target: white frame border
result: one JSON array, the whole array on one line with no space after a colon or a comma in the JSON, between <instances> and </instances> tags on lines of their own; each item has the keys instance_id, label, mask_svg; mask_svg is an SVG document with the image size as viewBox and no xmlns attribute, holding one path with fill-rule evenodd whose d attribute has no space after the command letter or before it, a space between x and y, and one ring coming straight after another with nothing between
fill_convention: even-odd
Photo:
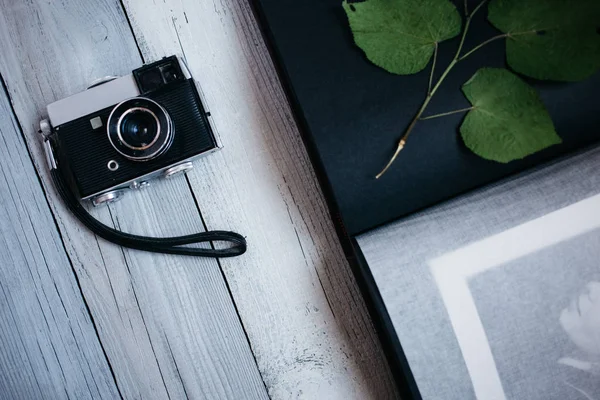
<instances>
[{"instance_id":1,"label":"white frame border","mask_svg":"<svg viewBox=\"0 0 600 400\"><path fill-rule=\"evenodd\" d=\"M468 286L468 280L475 275L505 264L511 261L591 231L600 227L600 195L596 195L566 207L438 257L428 263L444 302L472 382L476 397L483 400L507 400L505 395L488 340L474 301Z\"/></svg>"}]
</instances>

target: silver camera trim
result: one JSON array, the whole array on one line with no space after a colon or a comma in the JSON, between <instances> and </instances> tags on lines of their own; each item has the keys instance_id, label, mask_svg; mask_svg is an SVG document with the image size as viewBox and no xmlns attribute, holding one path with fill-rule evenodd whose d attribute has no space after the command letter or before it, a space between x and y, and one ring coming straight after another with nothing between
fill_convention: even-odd
<instances>
[{"instance_id":1,"label":"silver camera trim","mask_svg":"<svg viewBox=\"0 0 600 400\"><path fill-rule=\"evenodd\" d=\"M107 168L112 172L114 172L118 170L119 166L118 162L114 160L110 159L107 164Z\"/></svg>"},{"instance_id":2,"label":"silver camera trim","mask_svg":"<svg viewBox=\"0 0 600 400\"><path fill-rule=\"evenodd\" d=\"M192 162L197 159L213 153L221 149L217 147L199 154L193 157L187 158L150 173L137 177L117 185L108 188L101 191L82 198L81 200L91 200L96 197L115 190L131 190L132 186L136 186L135 183L147 182L155 179L166 178L165 173L170 169L181 164Z\"/></svg>"}]
</instances>

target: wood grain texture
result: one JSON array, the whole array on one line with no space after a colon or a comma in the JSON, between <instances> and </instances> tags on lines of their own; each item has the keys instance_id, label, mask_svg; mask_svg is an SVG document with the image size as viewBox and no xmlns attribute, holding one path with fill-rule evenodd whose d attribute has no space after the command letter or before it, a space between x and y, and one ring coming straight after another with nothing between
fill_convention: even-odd
<instances>
[{"instance_id":1,"label":"wood grain texture","mask_svg":"<svg viewBox=\"0 0 600 400\"><path fill-rule=\"evenodd\" d=\"M71 266L16 122L4 90L0 89L0 399L69 399L112 399L120 396L80 291Z\"/></svg>"},{"instance_id":2,"label":"wood grain texture","mask_svg":"<svg viewBox=\"0 0 600 400\"><path fill-rule=\"evenodd\" d=\"M83 90L91 80L101 76L126 74L142 63L120 3L116 0L47 2L40 0L21 2L0 0L0 71L5 81L29 150L32 155L65 245L115 375L118 388L125 398L266 398L266 391L219 267L215 261L196 258L153 255L123 249L96 238L78 223L65 209L50 183L37 132L37 125L48 103ZM203 229L203 224L185 178L158 183L158 188L134 194L113 207L93 211L99 219L128 231L153 235L183 234ZM30 198L33 205L46 199Z\"/></svg>"},{"instance_id":3,"label":"wood grain texture","mask_svg":"<svg viewBox=\"0 0 600 400\"><path fill-rule=\"evenodd\" d=\"M184 55L206 98L224 149L197 164L189 179L209 229L232 228L248 235L249 251L244 257L223 261L223 267L264 380L272 398L385 399L398 397L389 371L363 302L335 234L320 190L273 66L247 1L222 0L218 1L176 0L153 1L151 6L141 0L125 0L124 4L144 58L151 61L173 53Z\"/></svg>"}]
</instances>

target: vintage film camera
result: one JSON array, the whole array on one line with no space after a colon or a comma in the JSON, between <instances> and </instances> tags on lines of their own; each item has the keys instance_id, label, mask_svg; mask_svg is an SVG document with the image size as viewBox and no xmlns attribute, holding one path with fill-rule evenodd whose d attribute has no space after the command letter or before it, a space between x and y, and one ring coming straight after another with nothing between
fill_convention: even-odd
<instances>
[{"instance_id":1,"label":"vintage film camera","mask_svg":"<svg viewBox=\"0 0 600 400\"><path fill-rule=\"evenodd\" d=\"M210 115L204 108L194 82L185 64L175 55L134 70L131 74L118 78L108 78L93 85L83 92L55 102L47 106L49 119L41 122L42 133L45 137L44 145L51 168L58 166L63 178L75 195L81 200L91 200L95 206L119 200L126 190L144 188L153 179L161 177L168 178L191 169L193 159L216 150L218 146L209 121Z\"/></svg>"}]
</instances>

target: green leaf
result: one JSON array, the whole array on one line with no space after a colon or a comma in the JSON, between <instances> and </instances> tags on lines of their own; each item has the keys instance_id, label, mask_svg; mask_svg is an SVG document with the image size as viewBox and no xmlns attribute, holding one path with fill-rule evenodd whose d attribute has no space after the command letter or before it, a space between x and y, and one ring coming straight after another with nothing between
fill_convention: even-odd
<instances>
[{"instance_id":1,"label":"green leaf","mask_svg":"<svg viewBox=\"0 0 600 400\"><path fill-rule=\"evenodd\" d=\"M461 18L455 6L448 0L368 0L363 2L355 3L342 2L348 18L355 42L366 54L367 58L376 65L394 74L407 75L416 73L424 69L431 58L437 43L457 36L461 30Z\"/></svg>"},{"instance_id":2,"label":"green leaf","mask_svg":"<svg viewBox=\"0 0 600 400\"><path fill-rule=\"evenodd\" d=\"M553 145L561 143L561 138L557 135L552 121L544 105L535 90L517 76L505 69L487 68L481 68L462 88L463 92L474 108L467 115L460 128L461 135L467 147L476 154L486 159L504 163L520 159Z\"/></svg>"},{"instance_id":3,"label":"green leaf","mask_svg":"<svg viewBox=\"0 0 600 400\"><path fill-rule=\"evenodd\" d=\"M578 81L586 79L600 69L600 35L598 31L600 24L600 0L493 0L489 5L488 20L497 28L508 35L506 46L508 64L517 72L540 80L571 81Z\"/></svg>"}]
</instances>

